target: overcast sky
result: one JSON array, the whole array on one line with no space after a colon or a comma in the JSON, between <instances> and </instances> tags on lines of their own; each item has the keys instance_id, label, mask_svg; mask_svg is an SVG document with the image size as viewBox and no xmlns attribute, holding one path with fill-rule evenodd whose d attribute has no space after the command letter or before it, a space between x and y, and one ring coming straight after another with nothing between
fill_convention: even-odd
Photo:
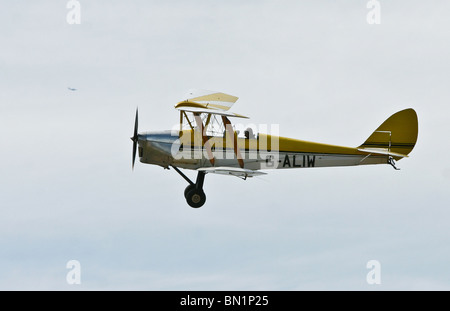
<instances>
[{"instance_id":1,"label":"overcast sky","mask_svg":"<svg viewBox=\"0 0 450 311\"><path fill-rule=\"evenodd\" d=\"M81 24L67 24L67 1L0 1L0 155L0 290L450 290L450 204L449 123L450 107L450 3L446 1L380 1L380 24L367 23L367 1L119 1L81 0ZM131 172L132 133L136 106L140 109L139 131L170 129L179 119L173 107L190 88L211 89L240 97L232 111L250 116L253 124L278 124L281 136L354 147L360 145L389 115L406 108L416 109L419 121L418 143L408 158L398 162L400 172L387 165L269 171L264 177L245 180L208 174L205 181L206 205L196 210L187 206L183 194L186 182L172 170L138 163ZM77 260L81 266L81 284L69 285L66 280L68 260ZM376 259L381 265L381 284L368 284L366 263ZM194 179L196 172L186 171Z\"/></svg>"}]
</instances>

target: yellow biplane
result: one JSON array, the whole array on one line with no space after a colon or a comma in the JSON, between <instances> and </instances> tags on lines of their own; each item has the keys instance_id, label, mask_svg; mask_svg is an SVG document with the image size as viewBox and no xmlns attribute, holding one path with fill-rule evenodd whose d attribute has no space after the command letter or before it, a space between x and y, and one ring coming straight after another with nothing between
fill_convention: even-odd
<instances>
[{"instance_id":1,"label":"yellow biplane","mask_svg":"<svg viewBox=\"0 0 450 311\"><path fill-rule=\"evenodd\" d=\"M194 208L200 207L207 201L203 188L205 174L212 173L235 176L245 179L264 174L261 170L276 169L348 166L376 164L388 164L397 169L395 162L408 156L416 144L418 133L417 113L412 109L405 109L394 114L379 126L362 145L355 147L346 147L293 139L257 132L250 127L240 133L231 122L229 118L246 118L248 117L229 111L238 98L224 93L202 90L190 90L185 99L174 106L180 112L179 127L171 130L138 133L138 110L136 109L134 132L133 137L132 167L134 167L137 150L140 162L162 166L165 170L172 168L189 183L184 192L187 203ZM179 168L197 170L197 177L195 183L183 173Z\"/></svg>"}]
</instances>

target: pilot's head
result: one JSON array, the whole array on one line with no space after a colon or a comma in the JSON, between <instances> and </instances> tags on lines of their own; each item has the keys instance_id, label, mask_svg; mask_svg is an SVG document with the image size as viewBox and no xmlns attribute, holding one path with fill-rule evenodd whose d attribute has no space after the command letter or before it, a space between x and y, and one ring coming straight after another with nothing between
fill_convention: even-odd
<instances>
[{"instance_id":1,"label":"pilot's head","mask_svg":"<svg viewBox=\"0 0 450 311\"><path fill-rule=\"evenodd\" d=\"M244 133L246 138L249 139L247 138L252 138L253 136L253 132L252 128L247 128Z\"/></svg>"}]
</instances>

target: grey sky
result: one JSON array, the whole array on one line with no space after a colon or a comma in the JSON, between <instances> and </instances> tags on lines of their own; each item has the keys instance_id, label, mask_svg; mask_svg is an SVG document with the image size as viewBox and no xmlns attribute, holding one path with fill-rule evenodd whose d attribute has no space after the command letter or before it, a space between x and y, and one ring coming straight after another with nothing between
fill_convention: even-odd
<instances>
[{"instance_id":1,"label":"grey sky","mask_svg":"<svg viewBox=\"0 0 450 311\"><path fill-rule=\"evenodd\" d=\"M81 1L81 25L69 25L66 21L66 1L1 1L0 20L0 139L1 143L0 250L0 289L86 290L111 289L181 290L411 290L450 290L448 263L450 258L449 200L450 169L446 136L449 132L450 4L446 1L381 1L381 25L367 25L367 1ZM179 119L173 106L191 88L211 89L241 97L232 110L251 117L250 123L279 124L281 136L348 146L359 146L388 116L404 108L415 108L419 119L419 140L409 158L398 162L400 172L385 166L269 171L269 175L245 181L227 176L206 176L207 205L197 210L188 207L182 194L187 183L173 171L138 163L131 172L131 140L135 107L140 108L140 131L170 129ZM81 262L81 285L66 284L66 263L73 258ZM382 284L368 285L366 263L373 258L381 262Z\"/></svg>"}]
</instances>

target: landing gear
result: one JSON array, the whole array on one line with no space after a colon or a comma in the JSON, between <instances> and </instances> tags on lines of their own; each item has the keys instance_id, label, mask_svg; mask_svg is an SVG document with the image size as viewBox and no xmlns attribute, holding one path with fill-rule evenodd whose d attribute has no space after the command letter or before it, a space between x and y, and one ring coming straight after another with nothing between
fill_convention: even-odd
<instances>
[{"instance_id":1,"label":"landing gear","mask_svg":"<svg viewBox=\"0 0 450 311\"><path fill-rule=\"evenodd\" d=\"M196 183L194 183L184 174L176 167L172 166L178 174L179 173L189 184L184 191L184 195L188 204L189 205L194 208L198 208L204 205L206 201L206 196L203 190L203 186L205 174L204 172L198 172Z\"/></svg>"},{"instance_id":2,"label":"landing gear","mask_svg":"<svg viewBox=\"0 0 450 311\"><path fill-rule=\"evenodd\" d=\"M393 157L389 156L388 160L388 164L389 164L396 170L400 170L400 168L397 168L395 164L395 161Z\"/></svg>"}]
</instances>

